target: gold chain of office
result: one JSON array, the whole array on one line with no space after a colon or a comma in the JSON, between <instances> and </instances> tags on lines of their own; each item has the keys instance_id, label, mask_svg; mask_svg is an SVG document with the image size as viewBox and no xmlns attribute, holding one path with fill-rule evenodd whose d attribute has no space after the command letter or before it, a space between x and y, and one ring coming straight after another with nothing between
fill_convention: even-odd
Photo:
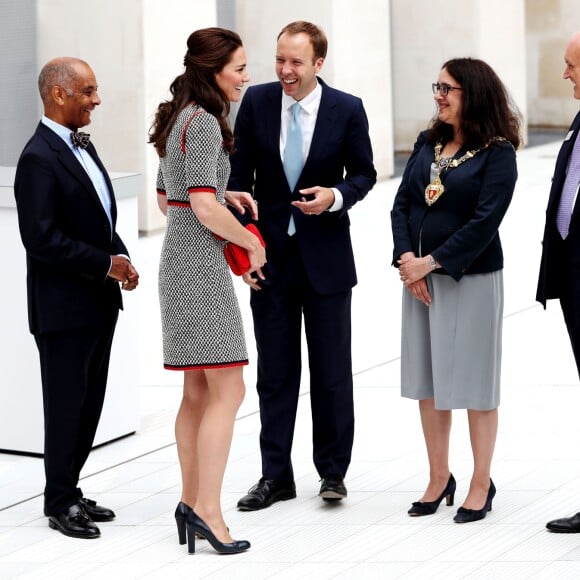
<instances>
[{"instance_id":1,"label":"gold chain of office","mask_svg":"<svg viewBox=\"0 0 580 580\"><path fill-rule=\"evenodd\" d=\"M434 162L437 168L437 173L434 178L425 189L425 202L430 206L438 200L444 192L445 188L441 181L441 172L445 169L452 169L457 167L491 145L491 143L498 141L508 141L502 137L495 137L483 146L477 149L468 151L458 159L454 159L450 157L444 158L441 157L441 152L443 145L442 141L437 142L434 148L435 156Z\"/></svg>"}]
</instances>

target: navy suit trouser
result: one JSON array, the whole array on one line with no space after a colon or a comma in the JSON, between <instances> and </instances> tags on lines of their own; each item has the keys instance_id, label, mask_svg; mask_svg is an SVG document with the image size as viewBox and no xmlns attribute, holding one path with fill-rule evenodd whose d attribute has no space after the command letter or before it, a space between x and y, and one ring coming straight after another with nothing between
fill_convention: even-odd
<instances>
[{"instance_id":1,"label":"navy suit trouser","mask_svg":"<svg viewBox=\"0 0 580 580\"><path fill-rule=\"evenodd\" d=\"M39 352L43 394L45 438L44 445L44 462L46 481L44 496L44 512L46 516L57 515L76 503L83 494L78 485L80 474L92 447L104 401L112 342L118 314L116 309L101 319L98 324L64 331L36 334L35 338Z\"/></svg>"},{"instance_id":2,"label":"navy suit trouser","mask_svg":"<svg viewBox=\"0 0 580 580\"><path fill-rule=\"evenodd\" d=\"M296 240L291 238L286 253L278 263L270 285L259 291L251 290L251 303L258 354L257 390L259 395L261 424L260 443L262 459L262 477L288 483L294 479L291 455L301 380L301 334L303 318L307 345L310 376L310 396L313 431L313 460L319 475L345 475L350 462L354 435L354 417L351 342L351 290L329 295L321 295L314 291L306 275Z\"/></svg>"}]
</instances>

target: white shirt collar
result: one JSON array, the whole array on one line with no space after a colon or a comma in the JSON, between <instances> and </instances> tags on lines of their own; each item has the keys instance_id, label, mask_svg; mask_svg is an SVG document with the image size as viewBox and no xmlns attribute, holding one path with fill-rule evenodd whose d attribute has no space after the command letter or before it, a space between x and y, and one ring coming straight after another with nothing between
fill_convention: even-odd
<instances>
[{"instance_id":1,"label":"white shirt collar","mask_svg":"<svg viewBox=\"0 0 580 580\"><path fill-rule=\"evenodd\" d=\"M50 129L54 131L58 136L62 138L65 143L72 149L73 145L70 135L72 131L68 128L62 125L43 115L41 119L41 122Z\"/></svg>"},{"instance_id":2,"label":"white shirt collar","mask_svg":"<svg viewBox=\"0 0 580 580\"><path fill-rule=\"evenodd\" d=\"M287 112L291 106L298 102L300 103L300 107L308 114L311 114L317 111L322 95L322 86L317 81L315 88L306 96L301 101L297 101L283 92L282 97L282 110Z\"/></svg>"}]
</instances>

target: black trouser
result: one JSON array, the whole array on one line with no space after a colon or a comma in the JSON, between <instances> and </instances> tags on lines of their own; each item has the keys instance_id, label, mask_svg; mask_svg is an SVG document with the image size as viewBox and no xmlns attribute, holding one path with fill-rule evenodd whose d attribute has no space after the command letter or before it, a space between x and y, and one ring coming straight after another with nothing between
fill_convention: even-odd
<instances>
[{"instance_id":1,"label":"black trouser","mask_svg":"<svg viewBox=\"0 0 580 580\"><path fill-rule=\"evenodd\" d=\"M276 275L271 284L259 291L252 291L251 302L258 353L258 371L257 388L260 400L262 472L263 477L280 481L293 481L291 454L300 385L301 367L301 323L304 316L310 374L310 395L313 429L313 460L320 476L331 474L344 476L350 463L354 434L353 388L351 352L351 291L328 295L315 294L306 276L296 242L292 241L282 262L276 265Z\"/></svg>"},{"instance_id":2,"label":"black trouser","mask_svg":"<svg viewBox=\"0 0 580 580\"><path fill-rule=\"evenodd\" d=\"M46 481L44 511L46 516L59 514L78 501L82 494L78 486L79 476L92 447L104 401L111 347L118 314L117 310L102 318L98 325L57 332L52 332L34 335L39 351L43 393L45 433L44 450L44 461Z\"/></svg>"}]
</instances>

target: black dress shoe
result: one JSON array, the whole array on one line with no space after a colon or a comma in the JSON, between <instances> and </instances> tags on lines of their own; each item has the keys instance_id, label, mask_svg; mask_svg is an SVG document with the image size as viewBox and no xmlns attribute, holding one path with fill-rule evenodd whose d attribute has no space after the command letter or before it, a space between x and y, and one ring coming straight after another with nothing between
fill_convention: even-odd
<instances>
[{"instance_id":1,"label":"black dress shoe","mask_svg":"<svg viewBox=\"0 0 580 580\"><path fill-rule=\"evenodd\" d=\"M546 527L549 531L559 533L580 533L580 512L572 516L567 518L562 518L550 521L546 525Z\"/></svg>"},{"instance_id":2,"label":"black dress shoe","mask_svg":"<svg viewBox=\"0 0 580 580\"><path fill-rule=\"evenodd\" d=\"M82 497L84 498L79 499L79 504L93 522L106 522L115 519L115 513L111 509L98 505L95 501Z\"/></svg>"},{"instance_id":3,"label":"black dress shoe","mask_svg":"<svg viewBox=\"0 0 580 580\"><path fill-rule=\"evenodd\" d=\"M347 490L344 484L343 477L338 475L328 475L322 478L319 496L323 499L327 501L341 500L347 497Z\"/></svg>"},{"instance_id":4,"label":"black dress shoe","mask_svg":"<svg viewBox=\"0 0 580 580\"><path fill-rule=\"evenodd\" d=\"M86 539L98 538L100 535L100 530L95 524L87 515L84 510L79 504L75 504L63 512L55 516L49 516L48 523L50 528L55 529L67 536Z\"/></svg>"},{"instance_id":5,"label":"black dress shoe","mask_svg":"<svg viewBox=\"0 0 580 580\"><path fill-rule=\"evenodd\" d=\"M294 482L280 482L261 478L256 485L253 486L246 495L239 500L237 506L241 511L253 511L266 508L278 501L283 501L296 498L296 490Z\"/></svg>"}]
</instances>

